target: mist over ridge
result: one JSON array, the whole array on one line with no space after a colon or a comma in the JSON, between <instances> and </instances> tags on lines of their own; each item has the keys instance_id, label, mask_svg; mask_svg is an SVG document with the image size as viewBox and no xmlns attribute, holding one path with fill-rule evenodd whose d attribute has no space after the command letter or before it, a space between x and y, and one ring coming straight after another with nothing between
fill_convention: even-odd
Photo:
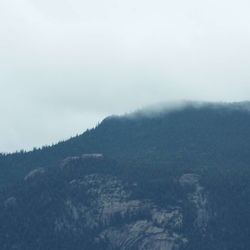
<instances>
[{"instance_id":1,"label":"mist over ridge","mask_svg":"<svg viewBox=\"0 0 250 250\"><path fill-rule=\"evenodd\" d=\"M143 119L158 118L162 116L166 116L173 113L177 113L182 111L186 109L200 110L202 113L202 109L208 109L216 111L224 112L235 111L243 111L250 112L250 101L234 102L217 102L201 101L183 100L181 101L177 101L173 102L170 101L153 104L142 107L134 111L129 112L117 115L116 114L110 115L105 118L92 127L90 127L86 130L81 132L76 135L73 134L69 137L59 141L55 141L52 143L47 143L42 146L38 147L33 147L36 149L40 149L44 147L53 147L53 146L64 142L72 138L78 137L86 132L96 129L105 122L109 120L117 119L121 120L125 119ZM33 149L24 151L32 153ZM9 153L4 151L4 154L11 154L16 152ZM17 150L17 152L21 150Z\"/></svg>"},{"instance_id":2,"label":"mist over ridge","mask_svg":"<svg viewBox=\"0 0 250 250\"><path fill-rule=\"evenodd\" d=\"M232 102L217 102L201 101L185 100L181 100L179 101L170 101L162 102L145 106L138 109L134 111L129 112L119 115L111 115L104 119L115 117L124 118L151 118L163 115L167 115L170 113L177 112L187 108L194 109L200 109L205 108L214 109L212 110L220 109L224 111L231 111L235 110L250 111L250 101Z\"/></svg>"}]
</instances>

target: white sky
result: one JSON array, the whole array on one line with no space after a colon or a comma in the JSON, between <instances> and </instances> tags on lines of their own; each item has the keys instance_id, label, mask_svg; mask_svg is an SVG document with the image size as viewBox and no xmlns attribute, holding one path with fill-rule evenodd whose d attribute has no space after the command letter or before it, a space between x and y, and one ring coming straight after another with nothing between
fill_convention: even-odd
<instances>
[{"instance_id":1,"label":"white sky","mask_svg":"<svg viewBox=\"0 0 250 250\"><path fill-rule=\"evenodd\" d=\"M152 103L182 100L237 101L250 100L250 2L246 0L211 0L207 1L195 0L178 0L174 1L164 0L90 0L0 0L0 109L1 113L0 132L0 152L15 151L23 148L30 149L34 146L39 146L67 138L94 126L107 115L125 113Z\"/></svg>"}]
</instances>

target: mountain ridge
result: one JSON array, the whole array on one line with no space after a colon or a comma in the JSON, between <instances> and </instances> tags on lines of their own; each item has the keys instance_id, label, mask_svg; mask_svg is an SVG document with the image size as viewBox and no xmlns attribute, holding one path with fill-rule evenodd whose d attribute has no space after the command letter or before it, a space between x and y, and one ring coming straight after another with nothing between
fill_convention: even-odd
<instances>
[{"instance_id":1,"label":"mountain ridge","mask_svg":"<svg viewBox=\"0 0 250 250\"><path fill-rule=\"evenodd\" d=\"M225 159L228 158L228 164L247 164L250 158L248 147L249 145L247 140L250 136L248 129L250 125L249 112L248 113L249 101L244 103L222 104L213 104L185 105L180 109L165 113L162 111L155 116L144 115L144 111L138 111L136 115L112 116L105 119L96 127L87 131L80 135L50 147L46 147L29 152L22 152L0 156L0 182L2 186L8 185L8 182L13 183L26 173L34 168L46 166L52 166L68 156L99 152L120 160L124 160L141 161L145 162L150 161L165 163L169 163L178 161L184 163L197 161L201 164L212 164L221 162L225 163ZM234 144L230 144L231 140L234 140ZM224 154L221 160L221 154ZM211 158L217 158L216 161Z\"/></svg>"}]
</instances>

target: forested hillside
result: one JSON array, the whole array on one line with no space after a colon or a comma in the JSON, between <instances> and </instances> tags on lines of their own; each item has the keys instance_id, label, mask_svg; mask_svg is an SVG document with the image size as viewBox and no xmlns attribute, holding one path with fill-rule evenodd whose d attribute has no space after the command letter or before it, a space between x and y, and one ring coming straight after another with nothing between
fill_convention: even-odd
<instances>
[{"instance_id":1,"label":"forested hillside","mask_svg":"<svg viewBox=\"0 0 250 250\"><path fill-rule=\"evenodd\" d=\"M141 111L125 116L110 116L95 128L87 131L81 135L55 145L30 152L22 152L0 156L0 179L2 187L0 193L0 248L21 250L25 249L82 250L107 250L118 249L135 250L142 249L177 250L245 250L249 248L250 230L250 120L249 103L239 103L235 104L211 104L197 105L191 104L175 110L162 110L155 112Z\"/></svg>"},{"instance_id":2,"label":"forested hillside","mask_svg":"<svg viewBox=\"0 0 250 250\"><path fill-rule=\"evenodd\" d=\"M30 152L22 152L0 156L0 180L1 186L12 184L19 180L29 171L35 168L40 167L52 166L68 156L79 155L83 153L102 153L120 161L159 164L203 165L238 166L248 166L250 161L250 122L249 103L237 103L235 104L205 104L197 107L193 104L187 105L181 109L164 112L164 108L161 112L149 114L143 111L133 114L125 116L112 116L107 118L95 128L87 131L80 135L55 145L34 150Z\"/></svg>"}]
</instances>

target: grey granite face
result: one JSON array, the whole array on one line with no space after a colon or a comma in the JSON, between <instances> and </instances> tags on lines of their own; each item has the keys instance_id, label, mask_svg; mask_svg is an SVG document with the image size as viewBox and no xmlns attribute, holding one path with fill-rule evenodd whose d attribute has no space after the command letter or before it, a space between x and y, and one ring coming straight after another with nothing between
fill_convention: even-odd
<instances>
[{"instance_id":1,"label":"grey granite face","mask_svg":"<svg viewBox=\"0 0 250 250\"><path fill-rule=\"evenodd\" d=\"M55 219L55 231L58 233L72 231L76 233L81 233L83 226L97 231L98 233L95 238L95 242L107 245L109 249L139 249L148 250L152 249L167 250L178 249L187 243L187 238L179 232L182 227L183 221L182 209L179 207L173 207L163 208L159 207L149 200L137 200L131 199L131 193L125 189L122 181L114 177L107 175L93 174L95 175L88 175L81 179L76 180L72 180L68 183L74 188L83 188L91 198L87 206L83 203L70 200L65 201L64 209L64 213Z\"/></svg>"}]
</instances>

